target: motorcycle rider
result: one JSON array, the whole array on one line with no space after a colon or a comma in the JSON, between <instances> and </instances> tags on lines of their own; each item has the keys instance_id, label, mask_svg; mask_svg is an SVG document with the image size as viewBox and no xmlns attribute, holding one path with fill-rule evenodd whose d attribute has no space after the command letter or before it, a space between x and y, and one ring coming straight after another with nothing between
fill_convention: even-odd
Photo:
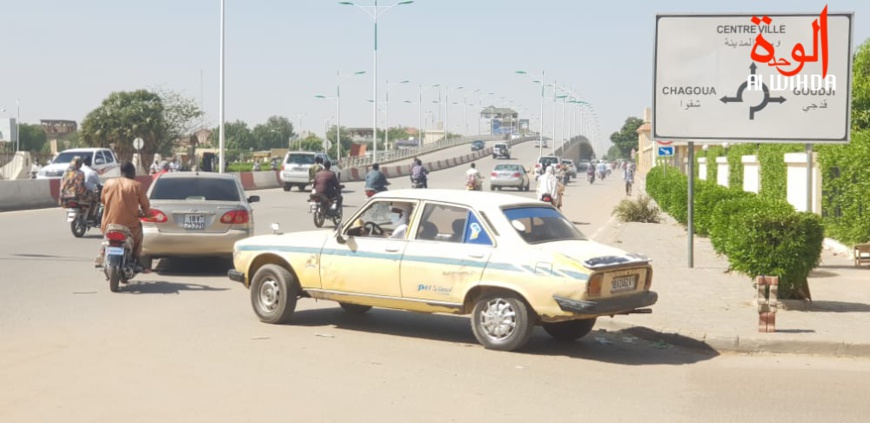
<instances>
[{"instance_id":1,"label":"motorcycle rider","mask_svg":"<svg viewBox=\"0 0 870 423\"><path fill-rule=\"evenodd\" d=\"M380 167L378 163L374 163L371 170L366 174L365 181L365 190L372 190L376 192L381 192L387 190L386 186L390 185L385 176L379 169Z\"/></svg>"},{"instance_id":2,"label":"motorcycle rider","mask_svg":"<svg viewBox=\"0 0 870 423\"><path fill-rule=\"evenodd\" d=\"M85 174L81 169L82 165L82 161L80 157L76 156L71 161L67 170L64 174L61 181L61 206L63 203L63 199L74 199L80 202L85 202L90 201L88 191L85 185Z\"/></svg>"},{"instance_id":3,"label":"motorcycle rider","mask_svg":"<svg viewBox=\"0 0 870 423\"><path fill-rule=\"evenodd\" d=\"M323 168L315 174L313 179L314 189L314 193L320 197L322 206L335 202L333 209L340 209L342 205L341 187L336 174L330 170L331 166L331 162L327 159L323 164ZM325 207L323 210L328 211Z\"/></svg>"},{"instance_id":4,"label":"motorcycle rider","mask_svg":"<svg viewBox=\"0 0 870 423\"><path fill-rule=\"evenodd\" d=\"M99 200L98 196L101 183L98 173L91 168L91 156L85 156L80 170L82 171L85 177L84 183L91 199L89 203L88 213L86 216L86 220L90 220L94 217L94 213L97 207Z\"/></svg>"},{"instance_id":5,"label":"motorcycle rider","mask_svg":"<svg viewBox=\"0 0 870 423\"><path fill-rule=\"evenodd\" d=\"M132 254L135 264L135 272L145 272L149 270L142 266L138 260L141 254L142 246L142 229L140 219L140 208L143 215L150 216L151 212L149 200L141 183L135 180L136 174L135 166L131 162L127 161L120 166L122 177L109 179L104 186L101 197L104 207L101 229L105 236L108 226L112 224L124 226L130 231L134 242ZM98 257L98 266L102 265L104 254L103 248Z\"/></svg>"},{"instance_id":6,"label":"motorcycle rider","mask_svg":"<svg viewBox=\"0 0 870 423\"><path fill-rule=\"evenodd\" d=\"M476 163L472 162L469 169L466 172L466 183L467 187L473 187L474 190L481 190L482 182L482 177L480 173L476 168Z\"/></svg>"},{"instance_id":7,"label":"motorcycle rider","mask_svg":"<svg viewBox=\"0 0 870 423\"><path fill-rule=\"evenodd\" d=\"M309 182L313 184L316 174L322 170L324 162L322 156L316 156L314 160L315 163L309 167L308 171L309 173Z\"/></svg>"},{"instance_id":8,"label":"motorcycle rider","mask_svg":"<svg viewBox=\"0 0 870 423\"><path fill-rule=\"evenodd\" d=\"M606 175L607 167L607 166L604 161L601 161L597 166L598 171L599 175L599 179L604 179Z\"/></svg>"},{"instance_id":9,"label":"motorcycle rider","mask_svg":"<svg viewBox=\"0 0 870 423\"><path fill-rule=\"evenodd\" d=\"M592 163L587 166L587 177L590 183L594 182L595 178L595 167Z\"/></svg>"},{"instance_id":10,"label":"motorcycle rider","mask_svg":"<svg viewBox=\"0 0 870 423\"><path fill-rule=\"evenodd\" d=\"M412 183L419 181L422 185L423 188L428 188L428 170L422 166L422 161L419 159L415 159L415 163L411 171L411 177Z\"/></svg>"},{"instance_id":11,"label":"motorcycle rider","mask_svg":"<svg viewBox=\"0 0 870 423\"><path fill-rule=\"evenodd\" d=\"M543 175L539 178L536 193L538 199L542 200L545 194L549 194L553 201L553 205L558 205L558 181L555 172L554 165L552 165L547 167Z\"/></svg>"}]
</instances>

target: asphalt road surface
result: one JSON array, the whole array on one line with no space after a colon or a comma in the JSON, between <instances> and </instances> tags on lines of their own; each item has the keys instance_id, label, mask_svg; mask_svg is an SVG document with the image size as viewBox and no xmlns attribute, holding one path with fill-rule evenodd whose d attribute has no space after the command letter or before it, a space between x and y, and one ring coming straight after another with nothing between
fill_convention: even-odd
<instances>
[{"instance_id":1,"label":"asphalt road surface","mask_svg":"<svg viewBox=\"0 0 870 423\"><path fill-rule=\"evenodd\" d=\"M800 356L724 356L598 331L573 344L557 344L539 329L523 351L514 353L488 351L477 345L466 317L419 314L378 309L361 316L344 313L335 303L300 300L293 325L260 324L251 309L248 290L224 276L230 264L224 260L162 260L158 272L139 276L120 293L111 294L102 274L91 268L100 238L94 229L84 239L73 239L60 209L1 213L0 280L0 422L108 422L339 421L464 422L695 421L716 422L751 421L866 421L870 408L866 393L870 384L870 361ZM569 184L564 210L585 234L593 236L609 220L612 207L623 195L619 174L590 186L583 178ZM313 228L303 192L257 191L263 202L254 205L258 233L269 233L269 223L278 222L286 232ZM430 187L463 189L465 166L430 174ZM347 183L345 217L365 201L361 183ZM513 148L514 160L530 167L538 153L530 142ZM476 162L486 176L496 161L486 158ZM392 189L411 185L404 177L393 181Z\"/></svg>"}]
</instances>

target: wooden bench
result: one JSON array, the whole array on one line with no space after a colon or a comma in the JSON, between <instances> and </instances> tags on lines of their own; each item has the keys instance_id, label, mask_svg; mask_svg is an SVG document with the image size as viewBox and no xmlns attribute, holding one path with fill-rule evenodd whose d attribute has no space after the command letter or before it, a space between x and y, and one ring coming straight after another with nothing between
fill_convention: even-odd
<instances>
[{"instance_id":1,"label":"wooden bench","mask_svg":"<svg viewBox=\"0 0 870 423\"><path fill-rule=\"evenodd\" d=\"M870 264L870 243L866 243L862 244L858 244L853 247L853 252L854 262L856 267L860 266L863 264Z\"/></svg>"}]
</instances>

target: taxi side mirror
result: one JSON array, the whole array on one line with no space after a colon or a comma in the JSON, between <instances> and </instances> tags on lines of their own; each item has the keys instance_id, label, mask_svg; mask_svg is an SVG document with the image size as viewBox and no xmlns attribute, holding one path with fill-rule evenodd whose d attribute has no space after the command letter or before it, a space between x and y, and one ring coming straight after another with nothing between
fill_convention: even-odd
<instances>
[{"instance_id":1,"label":"taxi side mirror","mask_svg":"<svg viewBox=\"0 0 870 423\"><path fill-rule=\"evenodd\" d=\"M336 228L336 232L335 236L336 240L337 243L342 245L346 244L347 240L343 234L341 233L340 228Z\"/></svg>"}]
</instances>

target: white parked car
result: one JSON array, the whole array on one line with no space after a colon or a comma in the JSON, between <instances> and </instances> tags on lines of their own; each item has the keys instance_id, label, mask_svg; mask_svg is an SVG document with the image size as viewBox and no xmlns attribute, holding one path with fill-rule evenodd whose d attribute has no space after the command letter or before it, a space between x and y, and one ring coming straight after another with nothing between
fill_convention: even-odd
<instances>
[{"instance_id":1,"label":"white parked car","mask_svg":"<svg viewBox=\"0 0 870 423\"><path fill-rule=\"evenodd\" d=\"M120 166L119 161L112 150L105 148L78 148L66 150L60 153L47 165L41 168L37 173L37 179L52 179L61 178L75 156L83 159L90 158L91 168L101 175Z\"/></svg>"},{"instance_id":2,"label":"white parked car","mask_svg":"<svg viewBox=\"0 0 870 423\"><path fill-rule=\"evenodd\" d=\"M300 191L304 191L310 183L309 176L309 169L315 162L315 158L319 157L323 158L324 162L328 160L332 163L331 169L338 177L341 181L341 170L335 161L330 158L327 153L321 152L317 153L313 152L299 151L289 152L285 155L280 173L280 177L284 191L290 191L295 185Z\"/></svg>"}]
</instances>

